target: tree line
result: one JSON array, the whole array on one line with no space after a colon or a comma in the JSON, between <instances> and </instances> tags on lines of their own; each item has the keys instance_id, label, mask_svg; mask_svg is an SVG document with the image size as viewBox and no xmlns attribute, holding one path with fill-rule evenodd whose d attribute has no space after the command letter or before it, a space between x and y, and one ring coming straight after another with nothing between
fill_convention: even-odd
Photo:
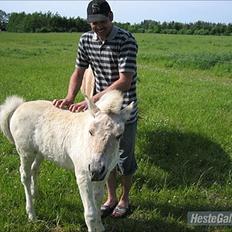
<instances>
[{"instance_id":1,"label":"tree line","mask_svg":"<svg viewBox=\"0 0 232 232\"><path fill-rule=\"evenodd\" d=\"M149 33L171 34L178 34L199 35L232 35L232 25L231 23L227 24L219 23L213 23L201 21L198 21L194 23L187 23L173 22L175 21L169 22L163 22L163 23L151 20L144 20L144 21L138 24L134 24L132 25L128 23L117 23L117 25L123 28L132 32Z\"/></svg>"},{"instance_id":2,"label":"tree line","mask_svg":"<svg viewBox=\"0 0 232 232\"><path fill-rule=\"evenodd\" d=\"M71 18L61 17L58 13L54 14L50 12L45 13L37 12L31 14L27 14L24 12L20 13L11 13L9 16L4 29L9 32L82 32L87 31L91 28L90 27L86 20L83 19L79 17L75 18Z\"/></svg>"},{"instance_id":3,"label":"tree line","mask_svg":"<svg viewBox=\"0 0 232 232\"><path fill-rule=\"evenodd\" d=\"M91 29L86 20L79 17L76 18L72 17L69 18L60 16L57 12L54 14L50 12L45 13L37 12L30 14L26 14L25 12L8 14L0 9L0 31L17 32L85 32ZM145 20L140 23L136 24L114 22L116 23L114 24L133 33L149 33L172 34L179 34L202 35L232 35L232 23L227 24L219 23L213 23L200 21L193 23L167 22L160 22L152 20Z\"/></svg>"}]
</instances>

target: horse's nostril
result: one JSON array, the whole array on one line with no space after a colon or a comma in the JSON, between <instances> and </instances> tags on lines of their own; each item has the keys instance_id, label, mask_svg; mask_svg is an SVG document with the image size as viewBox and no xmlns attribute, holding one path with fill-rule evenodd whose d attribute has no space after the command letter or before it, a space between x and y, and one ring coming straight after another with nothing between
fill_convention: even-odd
<instances>
[{"instance_id":1,"label":"horse's nostril","mask_svg":"<svg viewBox=\"0 0 232 232\"><path fill-rule=\"evenodd\" d=\"M89 172L91 168L89 163L88 168Z\"/></svg>"},{"instance_id":2,"label":"horse's nostril","mask_svg":"<svg viewBox=\"0 0 232 232\"><path fill-rule=\"evenodd\" d=\"M103 166L100 172L100 176L101 175L105 172L105 166Z\"/></svg>"}]
</instances>

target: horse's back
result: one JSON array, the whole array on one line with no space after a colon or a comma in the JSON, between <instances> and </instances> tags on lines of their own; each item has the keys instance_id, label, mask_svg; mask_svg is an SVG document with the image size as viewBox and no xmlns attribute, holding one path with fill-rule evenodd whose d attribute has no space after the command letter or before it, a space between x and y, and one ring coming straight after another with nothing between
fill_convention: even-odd
<instances>
[{"instance_id":1,"label":"horse's back","mask_svg":"<svg viewBox=\"0 0 232 232\"><path fill-rule=\"evenodd\" d=\"M50 107L51 107L52 103L48 101L38 100L36 101L32 101L26 102L22 104L17 108L12 116L10 123L10 130L11 132L17 147L22 147L22 146L26 149L33 149L31 145L32 142L33 144L33 136L39 119L44 112Z\"/></svg>"},{"instance_id":2,"label":"horse's back","mask_svg":"<svg viewBox=\"0 0 232 232\"><path fill-rule=\"evenodd\" d=\"M73 169L73 165L71 160L66 151L66 138L67 138L71 128L69 126L77 115L67 110L63 110L53 106L52 102L48 101L40 100L35 101L26 102L19 106L13 115L11 120L10 127L11 132L15 142L15 144L19 152L31 153L35 153L40 154L46 159L59 163L59 165L66 168Z\"/></svg>"}]
</instances>

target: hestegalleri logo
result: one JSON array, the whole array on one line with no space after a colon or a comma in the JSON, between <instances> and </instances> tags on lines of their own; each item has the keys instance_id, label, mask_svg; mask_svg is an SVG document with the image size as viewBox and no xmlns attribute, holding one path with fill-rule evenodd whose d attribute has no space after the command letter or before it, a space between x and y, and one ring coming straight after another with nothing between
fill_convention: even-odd
<instances>
[{"instance_id":1,"label":"hestegalleri logo","mask_svg":"<svg viewBox=\"0 0 232 232\"><path fill-rule=\"evenodd\" d=\"M188 224L196 226L202 226L206 225L206 226L210 225L219 226L232 226L232 211L190 211L192 212L188 212L187 217Z\"/></svg>"}]
</instances>

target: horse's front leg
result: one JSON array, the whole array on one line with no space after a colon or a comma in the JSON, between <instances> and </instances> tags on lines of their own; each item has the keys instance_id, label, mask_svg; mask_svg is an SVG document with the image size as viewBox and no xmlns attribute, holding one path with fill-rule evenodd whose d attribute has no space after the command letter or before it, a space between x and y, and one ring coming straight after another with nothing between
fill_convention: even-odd
<instances>
[{"instance_id":1,"label":"horse's front leg","mask_svg":"<svg viewBox=\"0 0 232 232\"><path fill-rule=\"evenodd\" d=\"M101 210L100 210L104 194L104 191L105 181L100 181L98 182L92 182L93 184L93 191L95 203L96 208L98 216L99 217L97 217L99 221L98 220L98 225L102 226L101 215ZM99 229L98 231L103 231ZM103 229L104 231L104 226Z\"/></svg>"},{"instance_id":2,"label":"horse's front leg","mask_svg":"<svg viewBox=\"0 0 232 232\"><path fill-rule=\"evenodd\" d=\"M76 180L78 185L80 194L84 208L84 215L86 224L89 232L100 232L104 231L104 227L101 221L101 216L97 207L94 196L94 190L93 183L86 172L80 172L80 170L75 169Z\"/></svg>"}]
</instances>

